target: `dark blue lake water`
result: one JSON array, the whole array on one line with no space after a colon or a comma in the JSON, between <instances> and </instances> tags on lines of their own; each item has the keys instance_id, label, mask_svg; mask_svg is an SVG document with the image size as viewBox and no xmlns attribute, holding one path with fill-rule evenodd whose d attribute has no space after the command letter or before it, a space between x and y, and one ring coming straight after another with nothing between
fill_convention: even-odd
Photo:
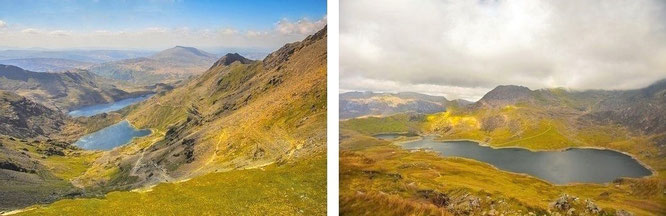
<instances>
[{"instance_id":1,"label":"dark blue lake water","mask_svg":"<svg viewBox=\"0 0 666 216\"><path fill-rule=\"evenodd\" d=\"M486 146L482 146L475 142L467 141L435 141L433 137L425 137L421 140L400 144L405 149L431 149L443 156L454 156L468 158L491 164L500 169L518 173L525 173L556 184L577 183L601 183L610 182L621 177L639 177L651 175L651 171L629 156L619 152L610 150L603 150L574 148L563 151L543 151L535 152L520 148L510 148L494 149Z\"/></svg>"}]
</instances>

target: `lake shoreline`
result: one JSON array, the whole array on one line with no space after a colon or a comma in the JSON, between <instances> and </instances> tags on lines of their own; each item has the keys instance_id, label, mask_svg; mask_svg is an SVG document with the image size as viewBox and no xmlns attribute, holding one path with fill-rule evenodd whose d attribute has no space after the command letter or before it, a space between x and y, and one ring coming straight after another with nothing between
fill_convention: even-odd
<instances>
[{"instance_id":1,"label":"lake shoreline","mask_svg":"<svg viewBox=\"0 0 666 216\"><path fill-rule=\"evenodd\" d=\"M384 140L390 142L395 145L402 147L403 144L424 140L425 137L430 136L436 136L432 141L443 142L447 142L464 141L473 142L480 146L487 147L494 149L521 149L533 152L562 152L574 149L584 149L605 150L617 152L630 157L642 166L650 171L650 175L639 177L620 177L623 178L632 178L636 179L656 177L658 172L635 156L627 152L617 150L604 147L587 146L577 147L569 147L550 150L546 150L532 149L520 146L505 146L499 147L493 146L488 143L479 140L469 139L444 139L440 136L429 134L425 135L421 134L411 139L402 139L398 140L394 139L390 140ZM592 183L574 182L563 184L558 184L524 173L518 173L501 169L492 164L465 157L455 156L447 156L445 157L459 158L476 161L489 165L500 171L524 176L528 176L553 185L562 186L568 186L590 184L606 185L613 182L599 183ZM381 133L384 134L408 134L406 133ZM427 150L431 152L435 153L437 151ZM443 157L441 154L437 153L438 156ZM374 134L371 136L380 135L382 134Z\"/></svg>"}]
</instances>

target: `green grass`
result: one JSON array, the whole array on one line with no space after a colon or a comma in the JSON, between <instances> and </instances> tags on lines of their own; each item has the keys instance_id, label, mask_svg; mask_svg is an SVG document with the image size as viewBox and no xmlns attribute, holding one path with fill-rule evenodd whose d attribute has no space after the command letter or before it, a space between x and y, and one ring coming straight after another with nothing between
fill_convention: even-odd
<instances>
[{"instance_id":1,"label":"green grass","mask_svg":"<svg viewBox=\"0 0 666 216\"><path fill-rule=\"evenodd\" d=\"M324 215L326 211L326 164L325 153L312 158L308 158L298 162L279 165L271 165L261 169L238 170L220 173L212 173L183 182L177 183L160 184L146 192L112 192L102 199L74 199L62 200L50 205L36 206L31 209L20 213L19 215L221 215Z\"/></svg>"},{"instance_id":2,"label":"green grass","mask_svg":"<svg viewBox=\"0 0 666 216\"><path fill-rule=\"evenodd\" d=\"M410 132L420 130L420 126L422 119L421 117L414 117L414 118L407 114L398 114L393 116L383 117L372 117L351 119L344 121L340 121L341 128L349 129L357 131L366 134L393 133Z\"/></svg>"},{"instance_id":3,"label":"green grass","mask_svg":"<svg viewBox=\"0 0 666 216\"><path fill-rule=\"evenodd\" d=\"M100 153L89 153L85 152L78 156L70 155L72 156L52 156L48 157L44 160L44 164L49 167L51 172L58 177L66 180L70 180L83 174L92 164L97 157L99 157Z\"/></svg>"},{"instance_id":4,"label":"green grass","mask_svg":"<svg viewBox=\"0 0 666 216\"><path fill-rule=\"evenodd\" d=\"M446 194L453 200L460 199L465 193L481 198L480 208L471 212L477 215L490 209L490 204L504 201L507 205L495 205L495 209L504 212L518 211L545 214L548 210L551 203L564 193L574 195L582 200L591 199L608 213L613 214L616 209L626 209L638 215L664 215L666 198L659 192L664 190L663 180L654 177L645 179L625 179L622 183L604 184L582 184L558 186L530 176L510 173L499 170L487 164L473 160L461 158L444 158L434 153L420 151L410 152L388 142L379 140L348 130L342 130L340 166L340 187L341 211L351 215L362 215L368 212L379 212L383 215L435 215L452 213L460 214L461 209L449 208L439 208L441 212L433 211L433 202L419 195L419 191L428 190L436 191ZM580 210L584 206L575 206Z\"/></svg>"}]
</instances>

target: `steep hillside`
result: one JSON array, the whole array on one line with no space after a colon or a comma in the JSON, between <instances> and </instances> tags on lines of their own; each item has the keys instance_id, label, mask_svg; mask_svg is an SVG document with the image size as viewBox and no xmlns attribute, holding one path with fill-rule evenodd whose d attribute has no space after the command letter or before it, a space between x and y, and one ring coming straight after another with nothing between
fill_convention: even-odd
<instances>
[{"instance_id":1,"label":"steep hillside","mask_svg":"<svg viewBox=\"0 0 666 216\"><path fill-rule=\"evenodd\" d=\"M7 65L0 65L0 90L6 90L23 96L35 102L39 103L56 110L66 111L72 109L82 106L109 102L134 96L151 93L152 91L138 87L127 85L119 85L115 82L110 81L97 76L87 71L82 70L70 71L62 73L50 73L34 72L22 69L18 67Z\"/></svg>"},{"instance_id":2,"label":"steep hillside","mask_svg":"<svg viewBox=\"0 0 666 216\"><path fill-rule=\"evenodd\" d=\"M21 59L14 59L0 60L0 64L11 65L19 67L29 71L46 72L62 72L75 69L84 69L93 65L94 63L72 60L68 59L56 58L25 58Z\"/></svg>"},{"instance_id":3,"label":"steep hillside","mask_svg":"<svg viewBox=\"0 0 666 216\"><path fill-rule=\"evenodd\" d=\"M403 112L430 113L442 112L448 104L452 102L443 97L426 95L417 93L405 92L393 94L393 93L354 92L353 92L340 94L340 118L345 119L366 116L385 116Z\"/></svg>"},{"instance_id":4,"label":"steep hillside","mask_svg":"<svg viewBox=\"0 0 666 216\"><path fill-rule=\"evenodd\" d=\"M190 178L207 173L264 166L276 162L282 163L299 158L320 154L325 151L326 121L326 33L325 29L301 42L289 44L270 55L262 61L246 61L242 58L229 59L233 54L222 57L218 63L200 76L162 96L154 97L130 108L126 118L139 128L151 128L155 133L136 143L105 153L86 174L78 180L80 184L90 186L114 187L122 189L133 188L164 182ZM115 175L110 176L100 174L107 171L94 167L113 167Z\"/></svg>"},{"instance_id":5,"label":"steep hillside","mask_svg":"<svg viewBox=\"0 0 666 216\"><path fill-rule=\"evenodd\" d=\"M89 68L90 71L101 76L114 79L128 81L140 84L153 84L161 82L171 82L185 79L190 76L194 75L198 75L210 67L211 64L217 60L215 55L190 47L177 46L146 57L127 59L118 61L106 62Z\"/></svg>"},{"instance_id":6,"label":"steep hillside","mask_svg":"<svg viewBox=\"0 0 666 216\"><path fill-rule=\"evenodd\" d=\"M402 207L386 211L390 213L408 214L421 212L466 215L492 211L496 214L511 214L517 212L532 212L539 215L556 213L565 214L569 207L559 209L552 203L576 200L590 200L592 204L572 203L567 205L578 205L574 211L591 215L618 214L627 210L638 215L662 215L666 213L665 198L662 193L666 188L664 176L666 169L666 130L663 123L666 119L666 81L660 81L645 88L625 91L546 89L533 90L518 86L500 86L489 92L476 103L462 107L448 107L445 112L423 115L409 115L403 114L386 117L358 118L341 122L341 180L346 188L341 189L341 211L353 214L363 214L355 211L357 205L367 206L370 210L377 202L389 202ZM555 185L530 176L518 175L500 170L474 160L442 157L427 151L409 152L389 142L378 140L367 135L387 132L414 133L425 135L438 135L442 140L461 139L471 139L495 147L519 147L536 151L559 150L574 147L606 148L627 153L649 166L656 174L645 178L623 178L607 184L581 184Z\"/></svg>"},{"instance_id":7,"label":"steep hillside","mask_svg":"<svg viewBox=\"0 0 666 216\"><path fill-rule=\"evenodd\" d=\"M0 91L0 134L20 138L24 138L47 137L53 134L58 133L65 124L66 117L64 113L52 110L42 105L33 102L23 97L10 92Z\"/></svg>"}]
</instances>

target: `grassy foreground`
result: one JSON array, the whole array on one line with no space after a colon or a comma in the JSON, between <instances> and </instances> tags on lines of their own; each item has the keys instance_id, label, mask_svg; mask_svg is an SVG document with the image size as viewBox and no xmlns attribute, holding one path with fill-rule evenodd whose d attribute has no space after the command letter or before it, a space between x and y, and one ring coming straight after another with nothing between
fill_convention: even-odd
<instances>
[{"instance_id":1,"label":"grassy foreground","mask_svg":"<svg viewBox=\"0 0 666 216\"><path fill-rule=\"evenodd\" d=\"M17 215L326 215L326 161L325 153L316 156L280 165L275 164L260 168L207 174L184 182L160 184L146 191L140 192L111 192L102 199L74 199L62 200L49 205L37 205L29 208Z\"/></svg>"},{"instance_id":2,"label":"grassy foreground","mask_svg":"<svg viewBox=\"0 0 666 216\"><path fill-rule=\"evenodd\" d=\"M342 130L341 139L340 174L340 212L345 215L499 215L526 215L531 213L538 215L566 215L566 212L559 212L550 205L565 193L580 198L572 204L576 210L574 215L598 215L586 212L586 200L592 200L601 210L600 215L615 215L618 210L626 210L638 215L665 215L666 211L662 180L658 177L639 179L626 179L606 184L588 184L554 185L542 180L529 176L501 171L487 164L468 159L448 157L444 158L434 153L425 151L407 151L392 143L374 138L351 130Z\"/></svg>"}]
</instances>

